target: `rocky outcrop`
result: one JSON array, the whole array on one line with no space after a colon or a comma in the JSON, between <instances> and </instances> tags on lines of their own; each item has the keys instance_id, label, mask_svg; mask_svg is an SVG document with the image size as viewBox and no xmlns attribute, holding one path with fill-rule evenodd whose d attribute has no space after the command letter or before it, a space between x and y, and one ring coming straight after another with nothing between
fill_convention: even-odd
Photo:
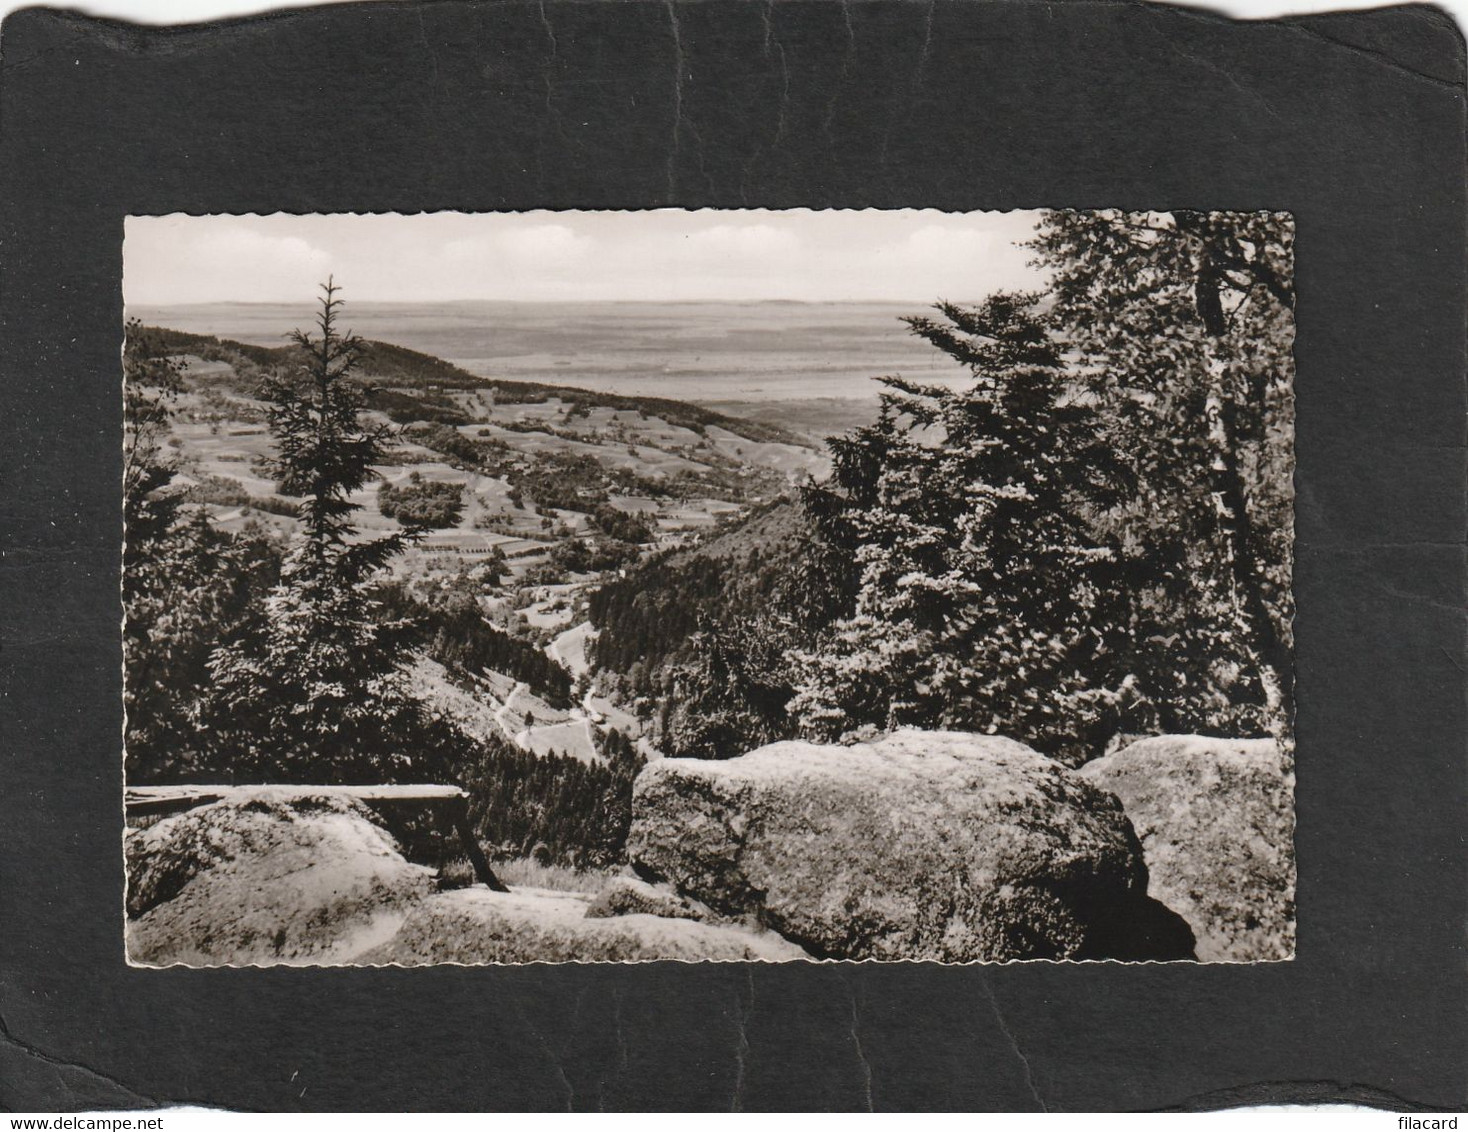
<instances>
[{"instance_id":1,"label":"rocky outcrop","mask_svg":"<svg viewBox=\"0 0 1468 1132\"><path fill-rule=\"evenodd\" d=\"M676 960L781 961L810 958L802 949L771 933L636 913L606 918L588 917L588 897L579 894L522 888L504 894L475 888L434 895L413 908L390 940L357 956L354 963L416 965L440 963L468 964Z\"/></svg>"},{"instance_id":2,"label":"rocky outcrop","mask_svg":"<svg viewBox=\"0 0 1468 1132\"><path fill-rule=\"evenodd\" d=\"M344 961L405 905L426 895L433 887L433 871L407 862L373 813L357 801L334 794L275 796L266 789L247 799L204 806L128 834L125 845L128 874L128 957L137 964L205 966Z\"/></svg>"},{"instance_id":3,"label":"rocky outcrop","mask_svg":"<svg viewBox=\"0 0 1468 1132\"><path fill-rule=\"evenodd\" d=\"M613 878L591 902L585 915L594 919L635 914L644 914L676 919L709 919L707 912L694 906L691 902L665 886L656 886L634 877L619 876Z\"/></svg>"},{"instance_id":4,"label":"rocky outcrop","mask_svg":"<svg viewBox=\"0 0 1468 1132\"><path fill-rule=\"evenodd\" d=\"M360 803L328 791L307 797L261 789L246 799L206 805L128 835L128 958L136 964L201 966L295 964L339 965L657 960L781 960L810 958L801 948L760 928L693 922L702 912L675 894L630 878L615 878L600 897L522 887L502 894L480 887L437 893L431 869L408 863L374 814Z\"/></svg>"},{"instance_id":5,"label":"rocky outcrop","mask_svg":"<svg viewBox=\"0 0 1468 1132\"><path fill-rule=\"evenodd\" d=\"M1293 845L1293 760L1273 739L1230 740L1193 736L1162 736L1142 740L1083 767L1080 776L1119 797L1140 838L1150 876L1150 894L1182 916L1195 932L1199 960L1239 962L1288 959L1293 956L1295 873Z\"/></svg>"},{"instance_id":6,"label":"rocky outcrop","mask_svg":"<svg viewBox=\"0 0 1468 1132\"><path fill-rule=\"evenodd\" d=\"M1146 897L1147 876L1138 841L1117 799L1024 745L1001 737L904 729L875 742L843 747L794 741L777 743L726 762L664 759L646 767L635 783L629 856L636 869L729 916L751 916L818 955L836 958L964 961L1039 958L1190 959L1192 939L1185 924Z\"/></svg>"}]
</instances>

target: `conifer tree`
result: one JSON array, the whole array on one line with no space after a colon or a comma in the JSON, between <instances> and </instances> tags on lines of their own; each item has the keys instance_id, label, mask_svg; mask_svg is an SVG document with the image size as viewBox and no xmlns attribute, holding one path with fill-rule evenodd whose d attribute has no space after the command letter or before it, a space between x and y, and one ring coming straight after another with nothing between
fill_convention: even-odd
<instances>
[{"instance_id":1,"label":"conifer tree","mask_svg":"<svg viewBox=\"0 0 1468 1132\"><path fill-rule=\"evenodd\" d=\"M792 695L780 628L768 619L750 618L719 624L706 617L688 642L688 659L672 669L666 699L669 708L658 742L667 753L676 756L717 759L735 757L774 740L790 737L786 706Z\"/></svg>"},{"instance_id":2,"label":"conifer tree","mask_svg":"<svg viewBox=\"0 0 1468 1132\"><path fill-rule=\"evenodd\" d=\"M124 520L127 543L135 553L169 528L176 517L181 500L178 493L164 491L178 471L177 461L164 450L172 416L172 406L183 389L184 363L168 354L153 331L134 318L126 323L123 359L124 436Z\"/></svg>"},{"instance_id":3,"label":"conifer tree","mask_svg":"<svg viewBox=\"0 0 1468 1132\"><path fill-rule=\"evenodd\" d=\"M180 464L167 448L174 404L184 389L185 363L170 355L156 332L133 319L127 323L124 350L124 544L122 590L123 610L125 757L128 780L136 784L211 778L199 732L199 712L210 682L208 659L215 640L246 620L275 574L277 562L268 540L250 532L231 537L215 529L202 507L187 504L184 490L175 483Z\"/></svg>"},{"instance_id":4,"label":"conifer tree","mask_svg":"<svg viewBox=\"0 0 1468 1132\"><path fill-rule=\"evenodd\" d=\"M339 290L330 279L325 285L314 335L296 330L292 336L300 358L298 373L272 379L264 395L272 403L269 425L276 448L273 466L280 494L299 498L300 532L294 538L257 630L219 649L212 663L216 686L213 721L216 741L238 777L321 782L383 781L407 774L432 775L445 738L409 690L403 667L408 658L408 624L388 618L372 593L371 582L413 534L398 533L363 540L352 519L358 507L349 497L374 479L373 465L386 457L388 429L362 421L363 391L353 379L364 348L359 337L338 331Z\"/></svg>"},{"instance_id":5,"label":"conifer tree","mask_svg":"<svg viewBox=\"0 0 1468 1132\"><path fill-rule=\"evenodd\" d=\"M1080 759L1125 693L1106 662L1114 647L1110 600L1116 548L1097 535L1092 519L1118 498L1122 472L1066 377L1059 344L1049 335L1036 295L1000 294L973 309L939 303L940 318L909 319L910 328L970 369L974 382L959 391L888 378L879 421L832 442L834 470L829 484L807 488L804 501L824 542L847 551L855 576L852 614L834 623L814 649L797 652L798 690L789 707L805 732L827 739L906 724L1001 733Z\"/></svg>"}]
</instances>

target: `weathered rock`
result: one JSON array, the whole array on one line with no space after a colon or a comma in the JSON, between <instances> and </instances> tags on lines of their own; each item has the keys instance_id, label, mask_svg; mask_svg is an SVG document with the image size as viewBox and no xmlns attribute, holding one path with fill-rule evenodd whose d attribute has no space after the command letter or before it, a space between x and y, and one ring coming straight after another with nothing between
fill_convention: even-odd
<instances>
[{"instance_id":1,"label":"weathered rock","mask_svg":"<svg viewBox=\"0 0 1468 1132\"><path fill-rule=\"evenodd\" d=\"M227 965L343 961L407 903L428 894L433 884L432 870L408 863L371 811L357 801L335 795L276 797L264 790L247 801L229 801L201 807L128 835L125 848L128 871L128 954L131 961L148 964Z\"/></svg>"},{"instance_id":2,"label":"weathered rock","mask_svg":"<svg viewBox=\"0 0 1468 1132\"><path fill-rule=\"evenodd\" d=\"M635 781L629 855L634 867L729 916L751 915L816 954L829 957L960 961L1035 958L1191 958L1191 938L1182 922L1145 898L1147 879L1137 840L1118 800L1017 741L973 734L901 730L879 741L846 747L783 741L724 762L671 759L651 763Z\"/></svg>"},{"instance_id":3,"label":"weathered rock","mask_svg":"<svg viewBox=\"0 0 1468 1132\"><path fill-rule=\"evenodd\" d=\"M1207 961L1285 960L1293 956L1295 873L1293 845L1293 760L1273 739L1230 740L1193 736L1162 736L1143 740L1083 767L1079 775L1119 797L1140 838L1150 875L1150 894L1183 917L1196 935L1198 959Z\"/></svg>"},{"instance_id":4,"label":"weathered rock","mask_svg":"<svg viewBox=\"0 0 1468 1132\"><path fill-rule=\"evenodd\" d=\"M436 894L414 906L392 939L355 957L353 963L417 965L438 963L485 964L500 963L680 960L781 961L810 958L802 949L771 933L644 914L589 919L587 913L589 899L586 895L520 887L507 894L474 888Z\"/></svg>"},{"instance_id":5,"label":"weathered rock","mask_svg":"<svg viewBox=\"0 0 1468 1132\"><path fill-rule=\"evenodd\" d=\"M432 870L406 862L374 814L358 802L332 794L284 798L263 790L248 800L201 807L128 836L128 954L131 961L150 965L359 964L497 963L666 959L777 960L809 958L799 947L764 930L668 918L697 912L675 895L627 878L610 900L623 910L611 918L588 918L591 896L521 887L503 895L481 887L435 894Z\"/></svg>"},{"instance_id":6,"label":"weathered rock","mask_svg":"<svg viewBox=\"0 0 1468 1132\"><path fill-rule=\"evenodd\" d=\"M602 918L636 914L642 914L679 919L705 919L708 913L694 906L690 901L665 886L656 886L634 877L619 876L613 878L591 902L584 915L591 918Z\"/></svg>"}]
</instances>

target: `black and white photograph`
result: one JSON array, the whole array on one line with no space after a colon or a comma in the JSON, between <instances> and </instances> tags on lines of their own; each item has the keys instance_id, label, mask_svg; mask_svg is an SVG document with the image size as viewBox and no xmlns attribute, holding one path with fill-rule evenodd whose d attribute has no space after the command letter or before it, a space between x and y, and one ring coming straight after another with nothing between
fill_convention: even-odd
<instances>
[{"instance_id":1,"label":"black and white photograph","mask_svg":"<svg viewBox=\"0 0 1468 1132\"><path fill-rule=\"evenodd\" d=\"M122 258L124 832L126 956L137 967L401 965L649 961L1282 962L1295 955L1293 696L1294 220L1280 211L652 210L476 213L128 216Z\"/></svg>"}]
</instances>

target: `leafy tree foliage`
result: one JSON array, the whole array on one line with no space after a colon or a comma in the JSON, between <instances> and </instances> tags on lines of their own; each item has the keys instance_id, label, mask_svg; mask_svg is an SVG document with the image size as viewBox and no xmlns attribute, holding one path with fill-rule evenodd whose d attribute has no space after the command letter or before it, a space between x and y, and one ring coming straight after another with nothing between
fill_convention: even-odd
<instances>
[{"instance_id":1,"label":"leafy tree foliage","mask_svg":"<svg viewBox=\"0 0 1468 1132\"><path fill-rule=\"evenodd\" d=\"M128 542L136 552L174 525L181 501L177 493L164 491L178 471L177 460L164 450L174 405L183 388L184 362L169 355L158 334L134 319L126 324L124 344L124 519Z\"/></svg>"},{"instance_id":2,"label":"leafy tree foliage","mask_svg":"<svg viewBox=\"0 0 1468 1132\"><path fill-rule=\"evenodd\" d=\"M1054 212L1045 215L1034 245L1053 277L1054 321L1071 352L1069 367L1084 386L1111 447L1126 458L1135 486L1124 504L1110 514L1109 533L1123 548L1136 706L1142 725L1169 731L1194 730L1251 733L1288 728L1292 699L1290 566L1292 441L1293 231L1289 217L1274 214Z\"/></svg>"},{"instance_id":3,"label":"leafy tree foliage","mask_svg":"<svg viewBox=\"0 0 1468 1132\"><path fill-rule=\"evenodd\" d=\"M598 632L587 649L604 686L630 701L648 721L658 748L672 755L718 758L734 757L762 743L794 736L796 724L785 709L794 692L796 663L791 650L813 644L815 633L852 608L844 556L818 538L801 506L787 498L756 509L693 551L660 554L591 591L587 613Z\"/></svg>"},{"instance_id":4,"label":"leafy tree foliage","mask_svg":"<svg viewBox=\"0 0 1468 1132\"><path fill-rule=\"evenodd\" d=\"M431 423L446 426L470 424L470 416L447 396L441 393L420 392L406 393L396 389L376 388L371 391L371 407L383 413L399 424Z\"/></svg>"},{"instance_id":5,"label":"leafy tree foliage","mask_svg":"<svg viewBox=\"0 0 1468 1132\"><path fill-rule=\"evenodd\" d=\"M911 329L970 370L973 385L954 391L887 378L880 419L831 442L834 475L802 492L803 525L777 554L743 568L712 554L655 558L592 594L593 660L638 697L658 701L657 735L669 751L722 758L791 731L832 739L906 723L1003 732L1075 761L1091 756L1119 731L1194 731L1242 735L1287 731L1291 704L1290 651L1292 232L1287 218L1264 214L1056 213L1044 217L1033 244L1054 285L1045 295L995 295L974 309L939 303L937 317L910 319Z\"/></svg>"},{"instance_id":6,"label":"leafy tree foliage","mask_svg":"<svg viewBox=\"0 0 1468 1132\"><path fill-rule=\"evenodd\" d=\"M366 541L357 536L350 496L368 483L386 452L387 429L362 423L363 392L351 378L361 356L362 340L337 330L338 290L330 280L324 287L316 335L295 331L299 371L266 384L276 454L272 464L280 494L299 498L301 530L285 558L279 582L266 598L260 623L217 651L211 662L214 685L212 738L240 777L333 782L379 781L405 775L421 779L440 771L452 739L446 728L435 725L408 688L402 667L408 656L410 625L385 619L368 585L406 542L402 533Z\"/></svg>"},{"instance_id":7,"label":"leafy tree foliage","mask_svg":"<svg viewBox=\"0 0 1468 1132\"><path fill-rule=\"evenodd\" d=\"M538 583L557 583L564 580L567 575L616 570L638 560L640 550L635 544L604 537L596 536L589 538L572 537L563 539L555 545L543 566L527 575L527 581Z\"/></svg>"},{"instance_id":8,"label":"leafy tree foliage","mask_svg":"<svg viewBox=\"0 0 1468 1132\"><path fill-rule=\"evenodd\" d=\"M810 550L809 531L797 534L793 523L782 545L771 550L749 545L727 553L666 553L650 557L621 577L606 578L588 597L588 617L599 633L589 644L589 655L599 669L626 674L635 666L656 670L685 661L697 648L693 636L725 626L785 618L795 600L787 590L817 599L826 591L806 595L803 583L810 577L802 562ZM784 511L795 511L788 502L782 505Z\"/></svg>"},{"instance_id":9,"label":"leafy tree foliage","mask_svg":"<svg viewBox=\"0 0 1468 1132\"><path fill-rule=\"evenodd\" d=\"M201 509L192 510L166 537L155 540L124 574L126 754L129 781L136 783L219 781L229 774L211 754L206 736L200 730L201 712L210 695L213 681L209 663L217 640L245 630L257 620L261 601L279 575L280 553L272 538L257 529L234 537L215 529Z\"/></svg>"},{"instance_id":10,"label":"leafy tree foliage","mask_svg":"<svg viewBox=\"0 0 1468 1132\"><path fill-rule=\"evenodd\" d=\"M658 735L662 749L670 755L703 758L733 758L755 747L792 735L792 727L786 709L794 690L782 638L760 619L748 619L722 625L707 621L689 641L688 659L672 669Z\"/></svg>"},{"instance_id":11,"label":"leafy tree foliage","mask_svg":"<svg viewBox=\"0 0 1468 1132\"><path fill-rule=\"evenodd\" d=\"M486 622L474 593L465 586L419 593L396 581L379 587L377 594L380 612L388 618L413 625L412 641L429 657L447 667L471 675L493 670L524 682L537 695L556 708L571 706L572 676L534 643L506 632Z\"/></svg>"},{"instance_id":12,"label":"leafy tree foliage","mask_svg":"<svg viewBox=\"0 0 1468 1132\"><path fill-rule=\"evenodd\" d=\"M589 595L588 614L599 633L588 645L590 657L599 668L625 673L638 662L658 668L697 628L699 607L722 608L724 562L700 556L681 562L661 556L648 560L624 579L607 579Z\"/></svg>"},{"instance_id":13,"label":"leafy tree foliage","mask_svg":"<svg viewBox=\"0 0 1468 1132\"><path fill-rule=\"evenodd\" d=\"M457 466L490 474L500 474L508 465L507 459L509 452L504 442L489 440L474 440L446 423L416 422L405 430L405 435L416 443L440 453Z\"/></svg>"},{"instance_id":14,"label":"leafy tree foliage","mask_svg":"<svg viewBox=\"0 0 1468 1132\"><path fill-rule=\"evenodd\" d=\"M463 488L461 484L430 481L425 481L418 471L409 474L408 482L399 488L385 483L379 488L377 497L379 510L387 518L394 519L408 527L426 529L441 529L456 526L463 513Z\"/></svg>"},{"instance_id":15,"label":"leafy tree foliage","mask_svg":"<svg viewBox=\"0 0 1468 1132\"><path fill-rule=\"evenodd\" d=\"M652 530L645 521L632 514L620 510L606 502L596 506L590 517L593 524L604 534L610 538L624 543L647 544L655 541Z\"/></svg>"}]
</instances>

